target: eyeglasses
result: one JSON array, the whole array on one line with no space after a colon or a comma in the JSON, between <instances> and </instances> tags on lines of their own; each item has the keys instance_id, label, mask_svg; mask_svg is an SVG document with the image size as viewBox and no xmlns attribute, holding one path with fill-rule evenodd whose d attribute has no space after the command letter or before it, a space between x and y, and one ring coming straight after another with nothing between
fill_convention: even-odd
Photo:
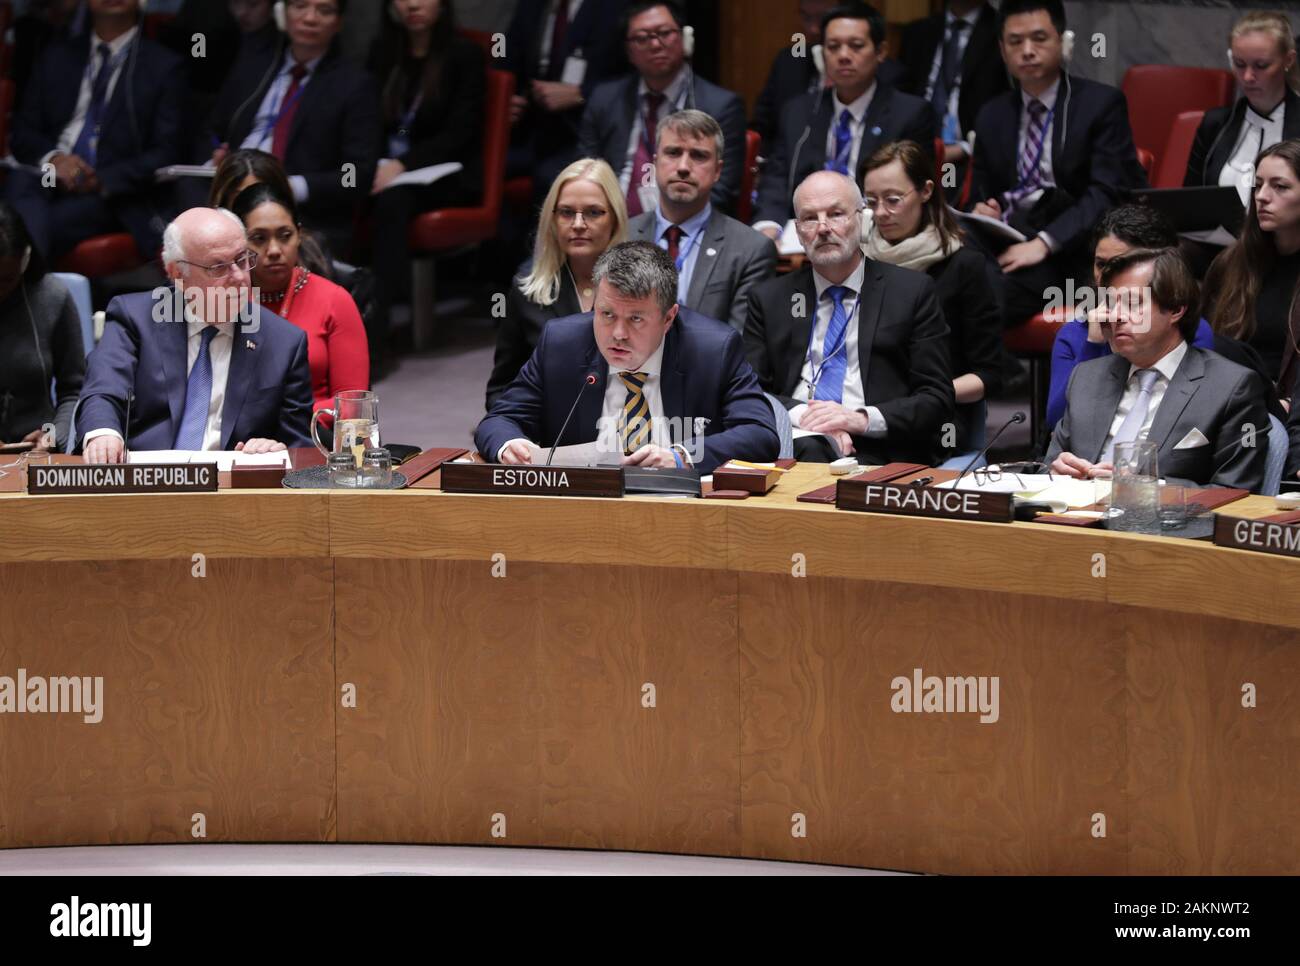
<instances>
[{"instance_id":1,"label":"eyeglasses","mask_svg":"<svg viewBox=\"0 0 1300 966\"><path fill-rule=\"evenodd\" d=\"M835 231L843 231L857 214L859 209L848 212L836 210L829 213L821 212L814 214L805 213L797 218L796 226L799 231L806 234L813 234L818 230L823 215L828 226Z\"/></svg>"},{"instance_id":2,"label":"eyeglasses","mask_svg":"<svg viewBox=\"0 0 1300 966\"><path fill-rule=\"evenodd\" d=\"M586 224L596 223L602 220L608 215L608 210L595 206L584 209L577 209L566 207L559 207L555 209L555 216L561 222L567 224L574 222L580 215Z\"/></svg>"},{"instance_id":3,"label":"eyeglasses","mask_svg":"<svg viewBox=\"0 0 1300 966\"><path fill-rule=\"evenodd\" d=\"M996 483L1002 479L1003 473L1001 466L996 463L988 466L974 469L971 474L977 485L984 485L991 482ZM1013 472L1011 475L1016 479L1018 485L1023 488L1025 484L1018 474Z\"/></svg>"},{"instance_id":4,"label":"eyeglasses","mask_svg":"<svg viewBox=\"0 0 1300 966\"><path fill-rule=\"evenodd\" d=\"M289 0L288 8L300 15L313 8L318 16L325 18L338 16L340 10L334 2L314 3L310 0Z\"/></svg>"},{"instance_id":5,"label":"eyeglasses","mask_svg":"<svg viewBox=\"0 0 1300 966\"><path fill-rule=\"evenodd\" d=\"M647 48L652 42L657 41L662 45L666 45L674 35L680 33L680 28L662 28L656 31L643 31L626 37L629 43L638 48Z\"/></svg>"},{"instance_id":6,"label":"eyeglasses","mask_svg":"<svg viewBox=\"0 0 1300 966\"><path fill-rule=\"evenodd\" d=\"M201 269L212 278L223 278L233 274L237 270L251 270L258 264L259 256L257 252L249 250L242 255L231 261L209 266L184 260L177 260L182 264L190 265Z\"/></svg>"},{"instance_id":7,"label":"eyeglasses","mask_svg":"<svg viewBox=\"0 0 1300 966\"><path fill-rule=\"evenodd\" d=\"M879 207L890 212L896 212L906 198L915 192L915 188L902 194L890 194L878 199L870 197L865 200L865 207L874 212Z\"/></svg>"}]
</instances>

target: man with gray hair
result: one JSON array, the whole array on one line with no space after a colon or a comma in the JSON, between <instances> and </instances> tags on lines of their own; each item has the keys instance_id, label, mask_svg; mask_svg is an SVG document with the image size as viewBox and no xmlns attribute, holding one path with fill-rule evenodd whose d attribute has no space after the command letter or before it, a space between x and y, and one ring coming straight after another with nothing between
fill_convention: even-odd
<instances>
[{"instance_id":1,"label":"man with gray hair","mask_svg":"<svg viewBox=\"0 0 1300 966\"><path fill-rule=\"evenodd\" d=\"M311 444L307 434L313 406L305 332L262 307L249 278L257 256L248 249L243 224L230 211L197 207L181 214L164 232L164 266L174 286L117 297L108 306L103 337L87 360L87 373L75 420L75 440L82 439L87 462L123 462L127 449L238 450L256 454Z\"/></svg>"},{"instance_id":2,"label":"man with gray hair","mask_svg":"<svg viewBox=\"0 0 1300 966\"><path fill-rule=\"evenodd\" d=\"M776 250L765 236L714 208L709 195L723 172L724 136L718 121L701 111L688 109L665 116L658 124L654 162L658 193L656 206L629 221L629 238L654 242L671 256L679 274L678 302L708 317L730 322L734 329L743 332L748 292L756 284L775 274Z\"/></svg>"},{"instance_id":3,"label":"man with gray hair","mask_svg":"<svg viewBox=\"0 0 1300 966\"><path fill-rule=\"evenodd\" d=\"M541 448L591 443L590 457L578 461L646 467L693 467L706 474L728 459L773 460L780 450L772 410L745 358L741 335L726 325L677 305L678 272L665 251L647 242L626 242L608 249L596 263L594 311L553 320L545 326L535 352L475 431L475 443L487 460L520 465L537 461Z\"/></svg>"}]
</instances>

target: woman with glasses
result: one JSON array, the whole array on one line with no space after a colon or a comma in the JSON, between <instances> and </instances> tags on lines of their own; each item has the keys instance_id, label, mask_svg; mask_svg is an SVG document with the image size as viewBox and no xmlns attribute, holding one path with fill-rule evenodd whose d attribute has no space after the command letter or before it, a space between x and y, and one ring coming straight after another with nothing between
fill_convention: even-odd
<instances>
[{"instance_id":1,"label":"woman with glasses","mask_svg":"<svg viewBox=\"0 0 1300 966\"><path fill-rule=\"evenodd\" d=\"M616 175L605 161L581 158L566 167L551 186L541 207L533 256L523 263L508 292L505 315L498 332L493 371L488 381L486 408L510 385L537 345L543 326L551 319L591 311L595 295L591 277L596 260L608 247L626 240L628 217Z\"/></svg>"},{"instance_id":2,"label":"woman with glasses","mask_svg":"<svg viewBox=\"0 0 1300 966\"><path fill-rule=\"evenodd\" d=\"M927 273L935 280L942 311L950 333L950 357L958 419L956 439L946 448L965 453L982 447L985 433L983 400L1001 387L1001 322L985 269L983 254L963 246L961 233L933 179L934 163L930 155L912 140L889 143L875 152L867 163L864 184L866 204L874 217L865 221L863 250L869 258Z\"/></svg>"},{"instance_id":3,"label":"woman with glasses","mask_svg":"<svg viewBox=\"0 0 1300 966\"><path fill-rule=\"evenodd\" d=\"M287 319L307 334L314 409L329 407L338 391L369 389L369 353L364 325L351 295L343 288L303 267L299 258L301 230L295 202L270 184L257 184L244 190L235 200L232 209L246 227L248 247L255 257L251 273L255 296L265 308Z\"/></svg>"},{"instance_id":4,"label":"woman with glasses","mask_svg":"<svg viewBox=\"0 0 1300 966\"><path fill-rule=\"evenodd\" d=\"M395 0L371 55L370 71L380 82L383 137L380 160L372 182L374 230L373 267L385 307L409 304L411 297L411 258L407 241L408 225L416 215L437 209L477 204L482 194L482 146L486 77L485 58L478 45L456 33L452 0ZM410 171L452 162L461 163L462 169L431 184L390 187L394 179ZM372 350L382 356L387 354L389 311L382 311L372 335Z\"/></svg>"}]
</instances>

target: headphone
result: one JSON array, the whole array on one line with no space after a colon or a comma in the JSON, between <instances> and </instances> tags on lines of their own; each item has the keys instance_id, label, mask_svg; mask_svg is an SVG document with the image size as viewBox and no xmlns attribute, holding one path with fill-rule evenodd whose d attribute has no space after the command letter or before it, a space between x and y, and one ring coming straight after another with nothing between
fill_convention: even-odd
<instances>
[{"instance_id":1,"label":"headphone","mask_svg":"<svg viewBox=\"0 0 1300 966\"><path fill-rule=\"evenodd\" d=\"M286 3L282 0L276 0L272 8L272 16L278 30L282 33L287 32L287 26Z\"/></svg>"},{"instance_id":2,"label":"headphone","mask_svg":"<svg viewBox=\"0 0 1300 966\"><path fill-rule=\"evenodd\" d=\"M826 72L825 55L823 47L820 43L811 47L811 54L815 67L820 78L824 81Z\"/></svg>"},{"instance_id":3,"label":"headphone","mask_svg":"<svg viewBox=\"0 0 1300 966\"><path fill-rule=\"evenodd\" d=\"M21 259L20 271L20 275L24 275L29 267L32 259L32 246L29 244L25 249Z\"/></svg>"},{"instance_id":4,"label":"headphone","mask_svg":"<svg viewBox=\"0 0 1300 966\"><path fill-rule=\"evenodd\" d=\"M684 55L686 59L690 60L693 56L695 45L695 32L693 26L689 25L682 26L682 39Z\"/></svg>"},{"instance_id":5,"label":"headphone","mask_svg":"<svg viewBox=\"0 0 1300 966\"><path fill-rule=\"evenodd\" d=\"M1066 29L1062 35L1062 60L1068 65L1071 61L1074 49L1075 33L1072 29Z\"/></svg>"}]
</instances>

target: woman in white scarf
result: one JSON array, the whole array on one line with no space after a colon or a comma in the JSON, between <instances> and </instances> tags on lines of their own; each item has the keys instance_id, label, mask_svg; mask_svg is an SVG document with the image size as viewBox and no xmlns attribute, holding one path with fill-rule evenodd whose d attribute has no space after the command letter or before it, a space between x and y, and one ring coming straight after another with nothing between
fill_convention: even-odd
<instances>
[{"instance_id":1,"label":"woman in white scarf","mask_svg":"<svg viewBox=\"0 0 1300 966\"><path fill-rule=\"evenodd\" d=\"M1001 388L1002 325L981 254L962 245L961 233L933 179L933 160L916 142L898 141L881 147L867 163L863 190L871 219L864 219L862 248L867 257L928 274L935 280L941 307L950 331L950 352L959 422L954 452L967 452L981 447L984 434L982 399Z\"/></svg>"}]
</instances>

